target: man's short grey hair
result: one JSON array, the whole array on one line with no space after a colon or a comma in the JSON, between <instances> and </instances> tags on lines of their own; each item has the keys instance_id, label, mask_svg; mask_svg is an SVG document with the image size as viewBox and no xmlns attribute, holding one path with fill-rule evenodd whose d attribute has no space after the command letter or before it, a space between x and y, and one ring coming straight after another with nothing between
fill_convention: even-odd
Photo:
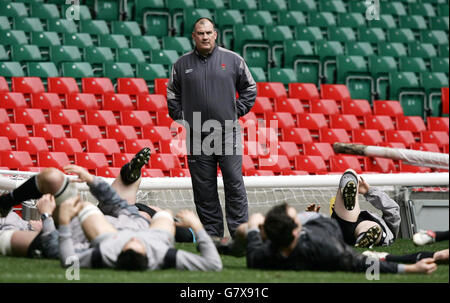
<instances>
[{"instance_id":1,"label":"man's short grey hair","mask_svg":"<svg viewBox=\"0 0 450 303\"><path fill-rule=\"evenodd\" d=\"M206 22L204 21L209 21L213 26L213 27L216 32L216 26L214 22L214 21L207 17L202 17L198 19L197 20L194 24L192 30L193 33L195 33L195 29L197 25L197 24L201 23L199 24L203 24Z\"/></svg>"}]
</instances>

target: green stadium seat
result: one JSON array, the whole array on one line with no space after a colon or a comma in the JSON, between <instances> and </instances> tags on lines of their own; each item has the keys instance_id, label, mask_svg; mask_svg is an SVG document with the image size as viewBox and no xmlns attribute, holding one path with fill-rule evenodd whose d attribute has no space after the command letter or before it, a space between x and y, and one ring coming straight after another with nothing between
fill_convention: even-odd
<instances>
[{"instance_id":1,"label":"green stadium seat","mask_svg":"<svg viewBox=\"0 0 450 303\"><path fill-rule=\"evenodd\" d=\"M284 0L259 0L259 9L263 10L267 10L273 12L277 12L287 10L288 7L286 1Z\"/></svg>"},{"instance_id":2,"label":"green stadium seat","mask_svg":"<svg viewBox=\"0 0 450 303\"><path fill-rule=\"evenodd\" d=\"M63 78L64 77L70 77L78 79L85 78L94 77L94 73L91 64L87 62L66 62L61 64L61 69Z\"/></svg>"},{"instance_id":3,"label":"green stadium seat","mask_svg":"<svg viewBox=\"0 0 450 303\"><path fill-rule=\"evenodd\" d=\"M48 47L56 45L61 45L61 42L58 33L54 32L32 32L31 35L31 44L36 45L40 47Z\"/></svg>"},{"instance_id":4,"label":"green stadium seat","mask_svg":"<svg viewBox=\"0 0 450 303\"><path fill-rule=\"evenodd\" d=\"M45 79L51 77L59 77L60 75L58 69L54 63L52 62L31 62L27 63L28 76L31 77L39 77Z\"/></svg>"},{"instance_id":5,"label":"green stadium seat","mask_svg":"<svg viewBox=\"0 0 450 303\"><path fill-rule=\"evenodd\" d=\"M223 0L196 0L196 6L197 8L212 9L212 10L223 9L225 8L225 5Z\"/></svg>"},{"instance_id":6,"label":"green stadium seat","mask_svg":"<svg viewBox=\"0 0 450 303\"><path fill-rule=\"evenodd\" d=\"M82 33L88 33L92 35L108 35L110 34L110 30L106 21L104 20L81 20L80 23L80 28L79 32Z\"/></svg>"},{"instance_id":7,"label":"green stadium seat","mask_svg":"<svg viewBox=\"0 0 450 303\"><path fill-rule=\"evenodd\" d=\"M375 54L374 48L372 46L369 42L358 42L352 41L354 42L350 42L346 43L346 54L352 56L362 56L367 57L371 56Z\"/></svg>"},{"instance_id":8,"label":"green stadium seat","mask_svg":"<svg viewBox=\"0 0 450 303\"><path fill-rule=\"evenodd\" d=\"M11 45L19 45L28 44L28 40L26 35L24 31L16 30L3 30L1 31L0 32L0 40L4 46Z\"/></svg>"},{"instance_id":9,"label":"green stadium seat","mask_svg":"<svg viewBox=\"0 0 450 303\"><path fill-rule=\"evenodd\" d=\"M167 50L175 50L180 55L184 54L192 50L193 48L191 42L191 40L186 37L171 37L165 36L167 37L163 37L162 44L163 48Z\"/></svg>"},{"instance_id":10,"label":"green stadium seat","mask_svg":"<svg viewBox=\"0 0 450 303\"><path fill-rule=\"evenodd\" d=\"M168 12L160 11L146 11L143 16L143 26L145 34L160 37L166 36L172 31L172 27L176 25L175 20L173 22L173 26L171 17ZM180 28L178 26L175 31L180 34Z\"/></svg>"},{"instance_id":11,"label":"green stadium seat","mask_svg":"<svg viewBox=\"0 0 450 303\"><path fill-rule=\"evenodd\" d=\"M328 39L331 41L348 42L352 41L356 41L356 34L353 28L349 27L330 27L328 30Z\"/></svg>"},{"instance_id":12,"label":"green stadium seat","mask_svg":"<svg viewBox=\"0 0 450 303\"><path fill-rule=\"evenodd\" d=\"M306 26L307 24L306 17L304 13L300 11L282 11L278 13L278 24L281 25L285 25L293 27L300 26Z\"/></svg>"},{"instance_id":13,"label":"green stadium seat","mask_svg":"<svg viewBox=\"0 0 450 303\"><path fill-rule=\"evenodd\" d=\"M191 37L193 28L193 26L197 20L201 17L206 17L210 19L214 19L211 11L207 9L196 8L194 9L188 9L184 10L183 19L183 36Z\"/></svg>"},{"instance_id":14,"label":"green stadium seat","mask_svg":"<svg viewBox=\"0 0 450 303\"><path fill-rule=\"evenodd\" d=\"M297 26L295 29L295 36L297 40L301 40L314 42L317 41L324 39L323 33L319 27L313 27Z\"/></svg>"},{"instance_id":15,"label":"green stadium seat","mask_svg":"<svg viewBox=\"0 0 450 303\"><path fill-rule=\"evenodd\" d=\"M57 19L61 18L60 11L59 13L58 7L56 4L35 2L31 4L30 9L30 16L39 18L40 19L46 19L44 20L53 19Z\"/></svg>"},{"instance_id":16,"label":"green stadium seat","mask_svg":"<svg viewBox=\"0 0 450 303\"><path fill-rule=\"evenodd\" d=\"M168 78L168 74L166 70L162 64L152 64L145 63L141 64L138 64L136 70L136 77L141 78L153 84L154 79L161 79Z\"/></svg>"},{"instance_id":17,"label":"green stadium seat","mask_svg":"<svg viewBox=\"0 0 450 303\"><path fill-rule=\"evenodd\" d=\"M96 64L101 64L107 62L114 62L114 55L112 49L108 47L103 47L89 46L91 47L84 48L84 57L85 61L91 63L91 65Z\"/></svg>"},{"instance_id":18,"label":"green stadium seat","mask_svg":"<svg viewBox=\"0 0 450 303\"><path fill-rule=\"evenodd\" d=\"M442 106L441 89L445 87L449 87L448 71L447 69L447 73L438 73L422 72L420 75L421 83L424 89L428 99L428 107L431 111L432 116L442 116Z\"/></svg>"},{"instance_id":19,"label":"green stadium seat","mask_svg":"<svg viewBox=\"0 0 450 303\"><path fill-rule=\"evenodd\" d=\"M10 30L12 29L9 20L6 16L0 16L0 30Z\"/></svg>"},{"instance_id":20,"label":"green stadium seat","mask_svg":"<svg viewBox=\"0 0 450 303\"><path fill-rule=\"evenodd\" d=\"M159 12L157 13L164 12L165 12L165 7L164 0L135 0L135 17L137 22L139 23L145 20L145 14L148 13Z\"/></svg>"},{"instance_id":21,"label":"green stadium seat","mask_svg":"<svg viewBox=\"0 0 450 303\"><path fill-rule=\"evenodd\" d=\"M75 21L75 13L79 14L80 21L81 20L88 20L92 19L92 16L89 7L86 5L78 5L76 9L74 5L70 5L64 4L61 7L61 14L62 16L67 18L67 14L68 15L73 17ZM96 17L100 19L104 19L103 18L99 18L98 14Z\"/></svg>"},{"instance_id":22,"label":"green stadium seat","mask_svg":"<svg viewBox=\"0 0 450 303\"><path fill-rule=\"evenodd\" d=\"M325 12L340 13L347 13L347 11L345 3L341 0L320 0L319 4L320 10Z\"/></svg>"},{"instance_id":23,"label":"green stadium seat","mask_svg":"<svg viewBox=\"0 0 450 303\"><path fill-rule=\"evenodd\" d=\"M39 18L20 17L16 17L15 19L14 17L14 29L17 30L22 30L25 32L32 32L37 31L35 32L40 32L44 31L43 25L42 24Z\"/></svg>"},{"instance_id":24,"label":"green stadium seat","mask_svg":"<svg viewBox=\"0 0 450 303\"><path fill-rule=\"evenodd\" d=\"M371 20L367 22L367 26L370 27L386 29L398 28L395 18L394 20L394 16L385 14L381 14L380 16L380 20Z\"/></svg>"},{"instance_id":25,"label":"green stadium seat","mask_svg":"<svg viewBox=\"0 0 450 303\"><path fill-rule=\"evenodd\" d=\"M433 72L437 72L448 73L449 69L449 60L448 56L447 58L434 57L436 58L431 58L431 71Z\"/></svg>"},{"instance_id":26,"label":"green stadium seat","mask_svg":"<svg viewBox=\"0 0 450 303\"><path fill-rule=\"evenodd\" d=\"M359 41L363 42L378 43L386 41L386 34L384 30L380 28L360 28L359 27L358 32Z\"/></svg>"},{"instance_id":27,"label":"green stadium seat","mask_svg":"<svg viewBox=\"0 0 450 303\"><path fill-rule=\"evenodd\" d=\"M439 17L430 18L431 25L431 29L434 30L442 30L449 31L449 17L443 17L439 16ZM0 27L1 29L1 24Z\"/></svg>"},{"instance_id":28,"label":"green stadium seat","mask_svg":"<svg viewBox=\"0 0 450 303\"><path fill-rule=\"evenodd\" d=\"M7 78L14 77L22 77L26 76L19 62L0 62L0 76L7 77Z\"/></svg>"},{"instance_id":29,"label":"green stadium seat","mask_svg":"<svg viewBox=\"0 0 450 303\"><path fill-rule=\"evenodd\" d=\"M380 1L380 11L384 14L389 14L397 17L398 16L405 16L408 14L407 11L406 6L401 2Z\"/></svg>"},{"instance_id":30,"label":"green stadium seat","mask_svg":"<svg viewBox=\"0 0 450 303\"><path fill-rule=\"evenodd\" d=\"M414 43L410 43L409 46L409 54L411 57L415 57L428 58L426 59L432 58L437 56L437 51L433 44L432 44L416 42Z\"/></svg>"},{"instance_id":31,"label":"green stadium seat","mask_svg":"<svg viewBox=\"0 0 450 303\"><path fill-rule=\"evenodd\" d=\"M78 47L74 46L71 46L65 45L63 46L51 46L50 49L50 61L54 62L57 66L58 65L63 62L78 62L82 61L82 56L80 51Z\"/></svg>"},{"instance_id":32,"label":"green stadium seat","mask_svg":"<svg viewBox=\"0 0 450 303\"><path fill-rule=\"evenodd\" d=\"M321 40L317 42L316 41L315 46L316 54L318 55L323 66L321 75L322 83L336 83L337 80L336 75L336 57L340 55L345 55L344 47L343 43L336 41Z\"/></svg>"},{"instance_id":33,"label":"green stadium seat","mask_svg":"<svg viewBox=\"0 0 450 303\"><path fill-rule=\"evenodd\" d=\"M104 77L111 78L109 79L126 78L134 78L135 74L132 66L130 63L118 62L109 62L104 64Z\"/></svg>"},{"instance_id":34,"label":"green stadium seat","mask_svg":"<svg viewBox=\"0 0 450 303\"><path fill-rule=\"evenodd\" d=\"M287 68L270 68L269 71L269 82L280 82L284 84L286 86L290 84L288 83L296 83L299 81L298 80L295 73L293 69Z\"/></svg>"},{"instance_id":35,"label":"green stadium seat","mask_svg":"<svg viewBox=\"0 0 450 303\"><path fill-rule=\"evenodd\" d=\"M389 99L388 89L389 85L389 73L398 71L398 64L396 58L392 57L382 56L369 56L369 69L376 84L376 92L375 99L380 100L385 100Z\"/></svg>"},{"instance_id":36,"label":"green stadium seat","mask_svg":"<svg viewBox=\"0 0 450 303\"><path fill-rule=\"evenodd\" d=\"M13 45L11 48L11 57L12 61L22 62L35 61L42 61L42 57L38 46L34 45Z\"/></svg>"},{"instance_id":37,"label":"green stadium seat","mask_svg":"<svg viewBox=\"0 0 450 303\"><path fill-rule=\"evenodd\" d=\"M110 34L111 35L107 34L108 35L100 35L99 37L98 46L103 46L117 49L124 48L129 48L129 44L128 41L124 35Z\"/></svg>"},{"instance_id":38,"label":"green stadium seat","mask_svg":"<svg viewBox=\"0 0 450 303\"><path fill-rule=\"evenodd\" d=\"M378 46L378 54L381 56L389 56L398 58L399 57L403 57L408 55L408 52L406 46L402 43L395 43L397 42L392 43L388 42L383 42L385 43L379 43Z\"/></svg>"},{"instance_id":39,"label":"green stadium seat","mask_svg":"<svg viewBox=\"0 0 450 303\"><path fill-rule=\"evenodd\" d=\"M365 16L361 13L342 13L338 14L338 25L342 27L349 27L353 28L366 27L367 25Z\"/></svg>"},{"instance_id":40,"label":"green stadium seat","mask_svg":"<svg viewBox=\"0 0 450 303\"><path fill-rule=\"evenodd\" d=\"M291 11L299 11L306 12L317 11L318 8L317 1L313 0L288 0L288 6Z\"/></svg>"},{"instance_id":41,"label":"green stadium seat","mask_svg":"<svg viewBox=\"0 0 450 303\"><path fill-rule=\"evenodd\" d=\"M420 81L419 77L415 73L409 72L391 72L389 78L390 96L389 100L399 100L403 108L405 116L419 116L424 117L426 107L426 96L424 92L421 88Z\"/></svg>"},{"instance_id":42,"label":"green stadium seat","mask_svg":"<svg viewBox=\"0 0 450 303\"><path fill-rule=\"evenodd\" d=\"M416 72L414 73L427 72L428 70L427 65L423 58L413 57L403 57L399 58L399 69L400 71L409 72Z\"/></svg>"},{"instance_id":43,"label":"green stadium seat","mask_svg":"<svg viewBox=\"0 0 450 303\"><path fill-rule=\"evenodd\" d=\"M255 11L246 11L244 15L245 17L245 24L263 26L275 24L272 15L269 11L257 10Z\"/></svg>"},{"instance_id":44,"label":"green stadium seat","mask_svg":"<svg viewBox=\"0 0 450 303\"><path fill-rule=\"evenodd\" d=\"M266 39L272 47L276 44L282 43L284 41L288 40L292 40L294 37L292 32L289 26L283 25L276 25L272 26L270 25L265 27L265 33L264 35Z\"/></svg>"},{"instance_id":45,"label":"green stadium seat","mask_svg":"<svg viewBox=\"0 0 450 303\"><path fill-rule=\"evenodd\" d=\"M170 71L174 63L178 60L179 57L178 53L174 50L167 50L164 49L160 50L154 50L150 52L151 63L154 64L160 64L165 66Z\"/></svg>"},{"instance_id":46,"label":"green stadium seat","mask_svg":"<svg viewBox=\"0 0 450 303\"><path fill-rule=\"evenodd\" d=\"M367 7L366 6L364 2L360 1L350 1L348 5L348 11L351 12L366 14Z\"/></svg>"},{"instance_id":47,"label":"green stadium seat","mask_svg":"<svg viewBox=\"0 0 450 303\"><path fill-rule=\"evenodd\" d=\"M270 63L270 47L268 43L264 40L263 35L263 31L256 25L235 25L233 29L234 31L234 50L238 52L242 53L243 58L248 62L248 66L257 67L267 68Z\"/></svg>"},{"instance_id":48,"label":"green stadium seat","mask_svg":"<svg viewBox=\"0 0 450 303\"><path fill-rule=\"evenodd\" d=\"M112 34L118 34L128 36L141 36L142 32L140 27L138 23L134 21L112 21L111 24L111 30Z\"/></svg>"},{"instance_id":49,"label":"green stadium seat","mask_svg":"<svg viewBox=\"0 0 450 303\"><path fill-rule=\"evenodd\" d=\"M234 9L234 10L222 9L216 11L216 25L218 28L219 34L219 38L224 46L229 49L231 48L231 42L233 38L233 26L236 24L244 24L244 19L243 14L238 10Z\"/></svg>"},{"instance_id":50,"label":"green stadium seat","mask_svg":"<svg viewBox=\"0 0 450 303\"><path fill-rule=\"evenodd\" d=\"M64 19L51 19L47 21L47 27L48 31L66 34L66 33L70 34L79 32L78 31L78 29L77 25L74 20Z\"/></svg>"},{"instance_id":51,"label":"green stadium seat","mask_svg":"<svg viewBox=\"0 0 450 303\"><path fill-rule=\"evenodd\" d=\"M444 58L446 58L450 56L449 51L449 45L440 45L439 48L439 57Z\"/></svg>"},{"instance_id":52,"label":"green stadium seat","mask_svg":"<svg viewBox=\"0 0 450 303\"><path fill-rule=\"evenodd\" d=\"M130 40L131 47L134 48L140 48L144 53L148 53L153 50L157 50L161 49L161 46L159 41L157 37L155 36L132 36Z\"/></svg>"},{"instance_id":53,"label":"green stadium seat","mask_svg":"<svg viewBox=\"0 0 450 303\"><path fill-rule=\"evenodd\" d=\"M321 28L325 28L337 25L337 21L335 16L333 13L329 12L310 12L309 15L309 26L317 27Z\"/></svg>"},{"instance_id":54,"label":"green stadium seat","mask_svg":"<svg viewBox=\"0 0 450 303\"><path fill-rule=\"evenodd\" d=\"M406 43L410 43L416 41L416 39L414 33L411 29L401 28L397 28L399 29L389 29L388 32L389 41L391 42Z\"/></svg>"},{"instance_id":55,"label":"green stadium seat","mask_svg":"<svg viewBox=\"0 0 450 303\"><path fill-rule=\"evenodd\" d=\"M412 15L418 15L426 17L435 17L436 13L435 9L431 3L409 3L409 13Z\"/></svg>"},{"instance_id":56,"label":"green stadium seat","mask_svg":"<svg viewBox=\"0 0 450 303\"><path fill-rule=\"evenodd\" d=\"M399 24L401 28L409 28L414 31L415 30L424 30L428 28L426 19L422 16L411 16L407 15L409 16L400 16L399 19Z\"/></svg>"},{"instance_id":57,"label":"green stadium seat","mask_svg":"<svg viewBox=\"0 0 450 303\"><path fill-rule=\"evenodd\" d=\"M438 9L437 9L439 16L444 16L449 17L449 3L442 3L438 5Z\"/></svg>"},{"instance_id":58,"label":"green stadium seat","mask_svg":"<svg viewBox=\"0 0 450 303\"><path fill-rule=\"evenodd\" d=\"M336 57L337 65L337 82L341 84L346 84L351 94L352 99L358 99L373 100L373 93L375 88L373 79L370 74L368 68L368 63L363 56L352 56L342 55Z\"/></svg>"},{"instance_id":59,"label":"green stadium seat","mask_svg":"<svg viewBox=\"0 0 450 303\"><path fill-rule=\"evenodd\" d=\"M234 49L240 52L242 52L243 49L245 44L250 42L255 43L253 42L263 43L264 39L263 36L263 32L258 26L254 25L249 25L244 24L240 25L235 25L234 28Z\"/></svg>"},{"instance_id":60,"label":"green stadium seat","mask_svg":"<svg viewBox=\"0 0 450 303\"><path fill-rule=\"evenodd\" d=\"M231 0L230 3L230 8L232 9L236 9L242 11L252 10L256 10L258 9L258 5L256 0Z\"/></svg>"},{"instance_id":61,"label":"green stadium seat","mask_svg":"<svg viewBox=\"0 0 450 303\"><path fill-rule=\"evenodd\" d=\"M71 34L63 34L63 44L66 45L71 45L76 46L80 48L84 48L95 45L93 43L93 41L91 35L87 33L75 33Z\"/></svg>"},{"instance_id":62,"label":"green stadium seat","mask_svg":"<svg viewBox=\"0 0 450 303\"><path fill-rule=\"evenodd\" d=\"M169 10L169 11L173 13L176 11L185 9L190 8L195 8L195 5L194 0L171 0L166 2L166 6Z\"/></svg>"},{"instance_id":63,"label":"green stadium seat","mask_svg":"<svg viewBox=\"0 0 450 303\"><path fill-rule=\"evenodd\" d=\"M284 55L285 53L284 62L284 66L293 68L299 82L308 83L312 83L319 84L321 63L318 57L316 56L312 42L306 41L295 40L290 40L284 42Z\"/></svg>"},{"instance_id":64,"label":"green stadium seat","mask_svg":"<svg viewBox=\"0 0 450 303\"><path fill-rule=\"evenodd\" d=\"M253 77L255 82L267 82L267 78L265 72L263 68L255 67L250 67L249 69Z\"/></svg>"},{"instance_id":65,"label":"green stadium seat","mask_svg":"<svg viewBox=\"0 0 450 303\"><path fill-rule=\"evenodd\" d=\"M137 48L130 48L128 49L124 48L122 49L118 49L117 52L117 62L123 62L133 64L145 63L146 61L144 54L141 49Z\"/></svg>"},{"instance_id":66,"label":"green stadium seat","mask_svg":"<svg viewBox=\"0 0 450 303\"><path fill-rule=\"evenodd\" d=\"M95 19L110 21L117 20L119 19L119 2L117 1L103 0L97 0L97 8L95 12ZM130 17L132 15L130 9L129 11L128 9Z\"/></svg>"},{"instance_id":67,"label":"green stadium seat","mask_svg":"<svg viewBox=\"0 0 450 303\"><path fill-rule=\"evenodd\" d=\"M0 44L0 62L4 61L8 61L10 60L8 52L5 50L4 46Z\"/></svg>"},{"instance_id":68,"label":"green stadium seat","mask_svg":"<svg viewBox=\"0 0 450 303\"><path fill-rule=\"evenodd\" d=\"M443 44L448 45L449 43L448 35L448 31L446 32L443 30L433 30L429 31L428 30L424 31L421 31L421 42L426 43L430 43L436 45L441 45Z\"/></svg>"},{"instance_id":69,"label":"green stadium seat","mask_svg":"<svg viewBox=\"0 0 450 303\"><path fill-rule=\"evenodd\" d=\"M14 2L0 1L0 11L2 16L15 18L18 17L27 17L28 15L28 11L24 3L16 2Z\"/></svg>"}]
</instances>

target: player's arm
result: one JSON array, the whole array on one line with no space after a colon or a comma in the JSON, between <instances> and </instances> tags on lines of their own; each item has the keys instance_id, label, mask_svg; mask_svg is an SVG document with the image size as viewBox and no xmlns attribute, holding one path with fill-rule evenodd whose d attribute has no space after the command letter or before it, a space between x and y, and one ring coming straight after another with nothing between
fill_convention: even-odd
<instances>
[{"instance_id":1,"label":"player's arm","mask_svg":"<svg viewBox=\"0 0 450 303\"><path fill-rule=\"evenodd\" d=\"M182 109L180 81L179 76L176 70L176 65L173 65L171 75L168 83L167 92L167 102L168 106L169 116L175 121L183 119Z\"/></svg>"},{"instance_id":2,"label":"player's arm","mask_svg":"<svg viewBox=\"0 0 450 303\"><path fill-rule=\"evenodd\" d=\"M239 63L238 71L239 69L236 86L238 94L239 94L239 98L236 103L238 117L242 117L250 111L254 105L256 99L257 93L256 82L255 82L247 65L242 57Z\"/></svg>"}]
</instances>

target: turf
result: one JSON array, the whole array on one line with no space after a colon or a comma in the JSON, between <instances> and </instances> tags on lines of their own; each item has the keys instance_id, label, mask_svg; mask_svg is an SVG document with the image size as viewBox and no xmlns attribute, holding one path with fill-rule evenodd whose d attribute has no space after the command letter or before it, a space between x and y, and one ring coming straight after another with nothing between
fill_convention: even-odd
<instances>
[{"instance_id":1,"label":"turf","mask_svg":"<svg viewBox=\"0 0 450 303\"><path fill-rule=\"evenodd\" d=\"M329 272L305 271L300 272L292 271L274 271L250 270L246 268L245 258L238 258L223 256L223 270L219 272L189 272L173 270L164 270L149 272L123 272L106 269L81 269L79 281L67 281L66 276L66 270L60 267L59 260L35 260L23 258L5 257L1 256L0 261L0 283L65 283L69 282L94 283L223 283L359 283L369 282L378 283L449 283L449 265L439 265L438 270L431 275L419 275L381 274L378 281L374 280L370 281L366 279L365 273ZM414 246L410 240L400 239L390 247L375 248L379 251L385 251L395 254L407 254L424 250L435 251L448 248L450 243L446 241L419 248ZM185 249L196 253L194 244L177 244L177 248Z\"/></svg>"}]
</instances>

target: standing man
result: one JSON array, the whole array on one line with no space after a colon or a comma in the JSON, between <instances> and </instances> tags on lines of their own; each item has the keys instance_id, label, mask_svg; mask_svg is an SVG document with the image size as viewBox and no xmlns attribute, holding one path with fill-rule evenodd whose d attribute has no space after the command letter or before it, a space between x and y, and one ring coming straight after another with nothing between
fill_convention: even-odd
<instances>
[{"instance_id":1,"label":"standing man","mask_svg":"<svg viewBox=\"0 0 450 303\"><path fill-rule=\"evenodd\" d=\"M230 235L233 236L238 226L248 220L248 202L242 175L242 158L241 137L238 119L248 113L253 106L257 95L255 82L243 58L235 53L216 45L217 33L213 21L207 18L200 18L194 25L192 36L195 43L195 49L179 58L173 67L167 91L167 100L170 117L174 120L183 120L187 130L186 142L188 153L188 160L197 212L208 234L214 237L224 237L223 215L217 189L217 165L221 170L224 182L226 219ZM238 92L239 98L235 99Z\"/></svg>"}]
</instances>

